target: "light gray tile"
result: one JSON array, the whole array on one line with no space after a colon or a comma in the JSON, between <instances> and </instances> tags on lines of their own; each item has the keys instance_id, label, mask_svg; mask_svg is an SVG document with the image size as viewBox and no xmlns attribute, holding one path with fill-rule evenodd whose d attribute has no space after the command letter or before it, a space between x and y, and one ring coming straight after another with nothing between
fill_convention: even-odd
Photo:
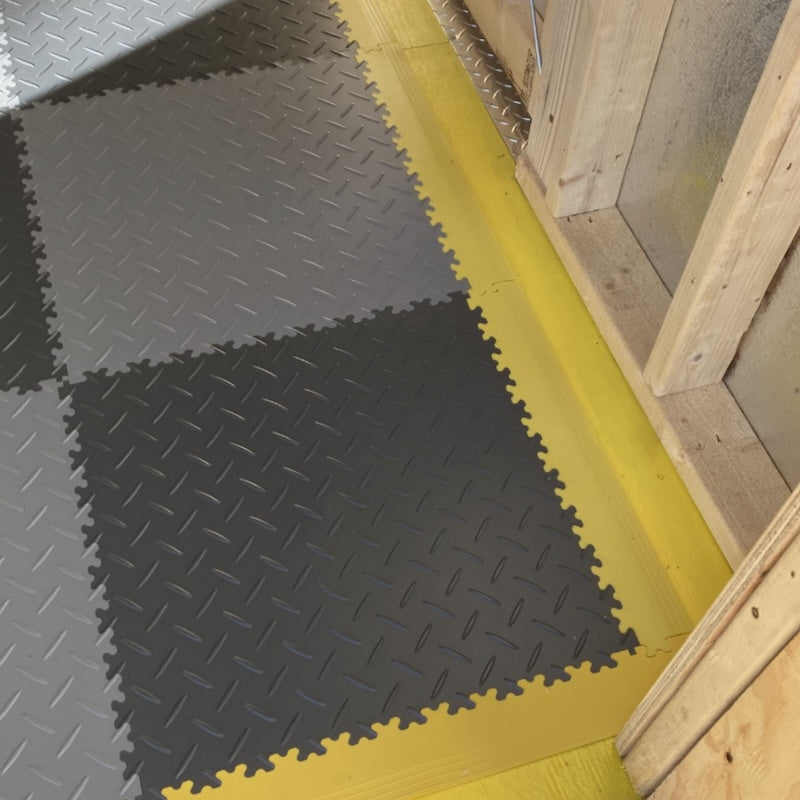
<instances>
[{"instance_id":1,"label":"light gray tile","mask_svg":"<svg viewBox=\"0 0 800 800\"><path fill-rule=\"evenodd\" d=\"M347 56L243 73L70 101L64 104L42 104L21 113L38 214L65 362L72 380L93 369L121 370L131 361L168 361L171 354L184 351L207 352L226 341L241 344L268 333L289 334L300 325L326 326L335 318L362 318L382 308L410 309L413 301L427 298L437 302L466 286L454 278L451 254L442 252L439 230L427 219L428 203L418 198L416 177L407 174L405 152L399 152L356 62Z\"/></svg>"},{"instance_id":2,"label":"light gray tile","mask_svg":"<svg viewBox=\"0 0 800 800\"><path fill-rule=\"evenodd\" d=\"M4 9L12 74L21 103L32 102L81 78L120 58L130 54L150 41L186 24L224 4L225 0L84 0L78 3L74 0L4 0Z\"/></svg>"},{"instance_id":3,"label":"light gray tile","mask_svg":"<svg viewBox=\"0 0 800 800\"><path fill-rule=\"evenodd\" d=\"M92 590L89 567L97 562L95 547L85 548L81 528L87 508L80 512L73 486L83 478L71 469L69 451L74 445L61 419L68 403L60 402L53 384L46 384L43 391L24 395L0 393L0 730L0 798L4 800L95 799L137 796L138 779L125 783L120 753L129 747L127 726L115 728L112 703L121 699L118 676L109 682L103 657L112 651L108 634L99 634L97 612L105 603L102 587Z\"/></svg>"}]
</instances>

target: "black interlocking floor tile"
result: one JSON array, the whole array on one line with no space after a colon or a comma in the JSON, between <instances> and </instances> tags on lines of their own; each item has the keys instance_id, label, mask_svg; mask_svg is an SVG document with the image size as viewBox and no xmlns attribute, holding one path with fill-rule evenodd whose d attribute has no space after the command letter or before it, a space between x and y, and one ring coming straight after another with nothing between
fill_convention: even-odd
<instances>
[{"instance_id":1,"label":"black interlocking floor tile","mask_svg":"<svg viewBox=\"0 0 800 800\"><path fill-rule=\"evenodd\" d=\"M234 72L246 68L328 57L354 49L328 0L230 0L160 35L157 25L147 25L147 16L135 7L125 24L109 18L109 4L104 0L91 0L80 8L62 3L55 15L51 9L34 7L19 8L19 3L12 4L11 12L20 19L10 26L13 34L11 52L18 60L14 63L21 71L22 99L64 101L79 95L97 95L113 89L131 90L141 85L170 83L185 78L199 78L216 72ZM102 39L105 55L118 54L86 72L82 62L96 51L97 44L86 37L84 29L88 23ZM33 63L35 75L45 79L51 73L74 71L68 82L55 81L48 91L35 91L30 84L39 79L28 76ZM58 28L57 37L65 52L54 61L50 47L42 48L40 40L52 42L57 33L47 31L48 26ZM138 33L134 43L118 41L123 29Z\"/></svg>"},{"instance_id":2,"label":"black interlocking floor tile","mask_svg":"<svg viewBox=\"0 0 800 800\"><path fill-rule=\"evenodd\" d=\"M39 248L35 246L29 218L29 206L32 202L32 194L24 188L20 151L16 135L19 124L7 111L0 111L0 390L28 390L40 388L41 382L53 376L54 362L52 351L55 344L49 330L48 319L52 312L46 306L42 288L45 277L39 273L37 259L40 255Z\"/></svg>"},{"instance_id":3,"label":"black interlocking floor tile","mask_svg":"<svg viewBox=\"0 0 800 800\"><path fill-rule=\"evenodd\" d=\"M296 746L302 754L322 750L321 740L347 731L355 738L375 735L370 726L397 716L405 723L422 720L424 710L446 701L452 709L470 705L470 695L496 688L501 696L518 691L517 680L541 674L550 682L568 677L564 667L589 661L594 669L613 664L612 653L636 645L635 634L618 630L613 590L597 585L594 551L579 544L574 508L563 509L555 491L563 484L542 466L540 437L529 438L492 356L493 348L477 328L480 317L459 294L443 305L418 304L411 312L377 312L374 318L254 344L109 375L93 374L71 388L78 449L94 518L86 537L98 543L101 566L94 578L106 582L109 604L103 623L112 626L117 653L109 669L121 672L126 700L117 711L131 725L134 753L129 762L149 796L190 778L198 785L214 783L214 773L244 762L250 770L270 767L270 757Z\"/></svg>"}]
</instances>

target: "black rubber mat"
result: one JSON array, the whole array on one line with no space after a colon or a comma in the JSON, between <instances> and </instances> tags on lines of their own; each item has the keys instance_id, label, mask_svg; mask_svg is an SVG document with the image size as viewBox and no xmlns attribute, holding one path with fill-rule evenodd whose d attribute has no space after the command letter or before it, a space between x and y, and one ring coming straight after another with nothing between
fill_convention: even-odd
<instances>
[{"instance_id":1,"label":"black rubber mat","mask_svg":"<svg viewBox=\"0 0 800 800\"><path fill-rule=\"evenodd\" d=\"M37 389L43 381L53 376L54 362L52 352L55 342L51 337L48 326L49 311L46 306L42 287L46 277L40 273L37 260L41 254L32 237L28 206L32 203L32 194L23 184L24 171L20 160L21 150L16 138L19 125L7 112L0 111L0 391Z\"/></svg>"},{"instance_id":2,"label":"black rubber mat","mask_svg":"<svg viewBox=\"0 0 800 800\"><path fill-rule=\"evenodd\" d=\"M110 602L103 623L114 627L112 672L121 672L125 697L118 716L131 724L134 752L129 762L148 794L190 778L198 785L214 783L214 772L245 763L249 769L270 768L270 757L296 746L302 755L322 751L321 740L347 731L355 738L376 735L370 726L397 716L405 723L422 720L424 709L446 702L453 709L469 705L471 693L518 691L516 681L541 673L549 681L569 678L563 668L589 661L594 668L613 664L611 653L636 645L634 634L622 635L611 613L616 604L611 591L598 588L593 550L579 545L574 510L560 507L557 475L542 468L539 437L529 438L521 423L522 409L507 398L507 375L495 369L492 344L484 340L462 294L445 304L419 303L412 312L381 311L372 318L285 338L151 366L134 364L129 373L91 375L70 388L79 447L74 459L85 471L84 500L91 500L94 523L86 535L100 547L96 582L105 582Z\"/></svg>"}]
</instances>

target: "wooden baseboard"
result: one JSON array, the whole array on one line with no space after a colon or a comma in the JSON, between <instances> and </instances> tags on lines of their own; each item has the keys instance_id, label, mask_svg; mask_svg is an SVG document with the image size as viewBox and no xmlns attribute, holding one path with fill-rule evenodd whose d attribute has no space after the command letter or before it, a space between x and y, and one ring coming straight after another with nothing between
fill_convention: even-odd
<instances>
[{"instance_id":1,"label":"wooden baseboard","mask_svg":"<svg viewBox=\"0 0 800 800\"><path fill-rule=\"evenodd\" d=\"M655 397L643 377L643 371L672 298L616 207L564 218L554 218L547 209L543 188L524 152L517 164L517 179L553 244L632 389L732 568L738 565L790 494L789 488L723 382L663 397Z\"/></svg>"}]
</instances>

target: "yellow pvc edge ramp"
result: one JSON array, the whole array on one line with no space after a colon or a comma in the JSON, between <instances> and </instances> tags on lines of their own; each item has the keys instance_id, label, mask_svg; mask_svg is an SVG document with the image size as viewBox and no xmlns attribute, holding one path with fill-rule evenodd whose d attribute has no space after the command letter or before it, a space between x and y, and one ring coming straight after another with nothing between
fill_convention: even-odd
<instances>
[{"instance_id":1,"label":"yellow pvc edge ramp","mask_svg":"<svg viewBox=\"0 0 800 800\"><path fill-rule=\"evenodd\" d=\"M244 766L217 775L222 785L191 794L191 784L163 791L168 800L223 800L260 800L270 797L304 800L402 800L497 772L614 736L631 712L639 699L669 662L670 654L662 652L650 657L641 653L617 655L618 667L593 673L586 668L571 671L571 680L546 687L542 678L520 684L524 692L496 701L493 690L483 697L474 696L475 708L450 714L446 705L425 713L428 722L399 729L396 719L387 725L374 725L378 737L351 745L347 735L322 742L328 752L299 761L295 750L273 760L276 769L246 776ZM620 774L617 785L627 786Z\"/></svg>"},{"instance_id":2,"label":"yellow pvc edge ramp","mask_svg":"<svg viewBox=\"0 0 800 800\"><path fill-rule=\"evenodd\" d=\"M498 368L508 368L513 381L512 398L523 402L530 415L529 433L538 432L553 456L545 458L548 467L557 469L566 488L560 492L565 505L574 505L584 526L577 531L585 545L593 544L603 565L596 569L602 585L611 584L622 606L618 613L622 629L632 627L648 650L669 647L672 636L690 631L730 576L730 569L586 309L544 231L515 180L513 161L426 0L340 0L338 7L397 132L399 146L408 150L410 169L419 175L423 192L433 203L432 221L442 225L445 246L456 253L458 275L470 280L470 306L480 308L485 318L484 334L496 340Z\"/></svg>"},{"instance_id":3,"label":"yellow pvc edge ramp","mask_svg":"<svg viewBox=\"0 0 800 800\"><path fill-rule=\"evenodd\" d=\"M378 737L351 745L346 736L325 743L327 754L298 761L295 751L274 760L276 769L246 777L244 767L218 775L222 785L192 794L190 784L163 792L168 799L254 800L269 796L302 798L411 798L439 790L435 800L467 800L493 796L570 800L584 797L635 798L613 749L612 738L731 574L726 563L514 179L513 162L426 0L339 0L338 9L367 66L398 139L433 206L432 219L443 227L444 246L456 252L458 274L471 282L470 306L482 308L485 335L496 340L498 368L507 368L513 380L512 398L526 403L529 433L538 432L552 453L546 466L557 469L567 487L560 493L565 504L577 507L583 544L594 546L603 566L596 568L602 585L612 584L622 607L618 613L622 628L633 627L643 645L634 655L617 655L618 666L592 674L587 667L571 671L571 680L546 687L541 679L520 684L524 693L497 701L493 693L476 698L476 708L451 715L445 706L425 712L426 724L374 726ZM465 787L449 788L494 773Z\"/></svg>"}]
</instances>

